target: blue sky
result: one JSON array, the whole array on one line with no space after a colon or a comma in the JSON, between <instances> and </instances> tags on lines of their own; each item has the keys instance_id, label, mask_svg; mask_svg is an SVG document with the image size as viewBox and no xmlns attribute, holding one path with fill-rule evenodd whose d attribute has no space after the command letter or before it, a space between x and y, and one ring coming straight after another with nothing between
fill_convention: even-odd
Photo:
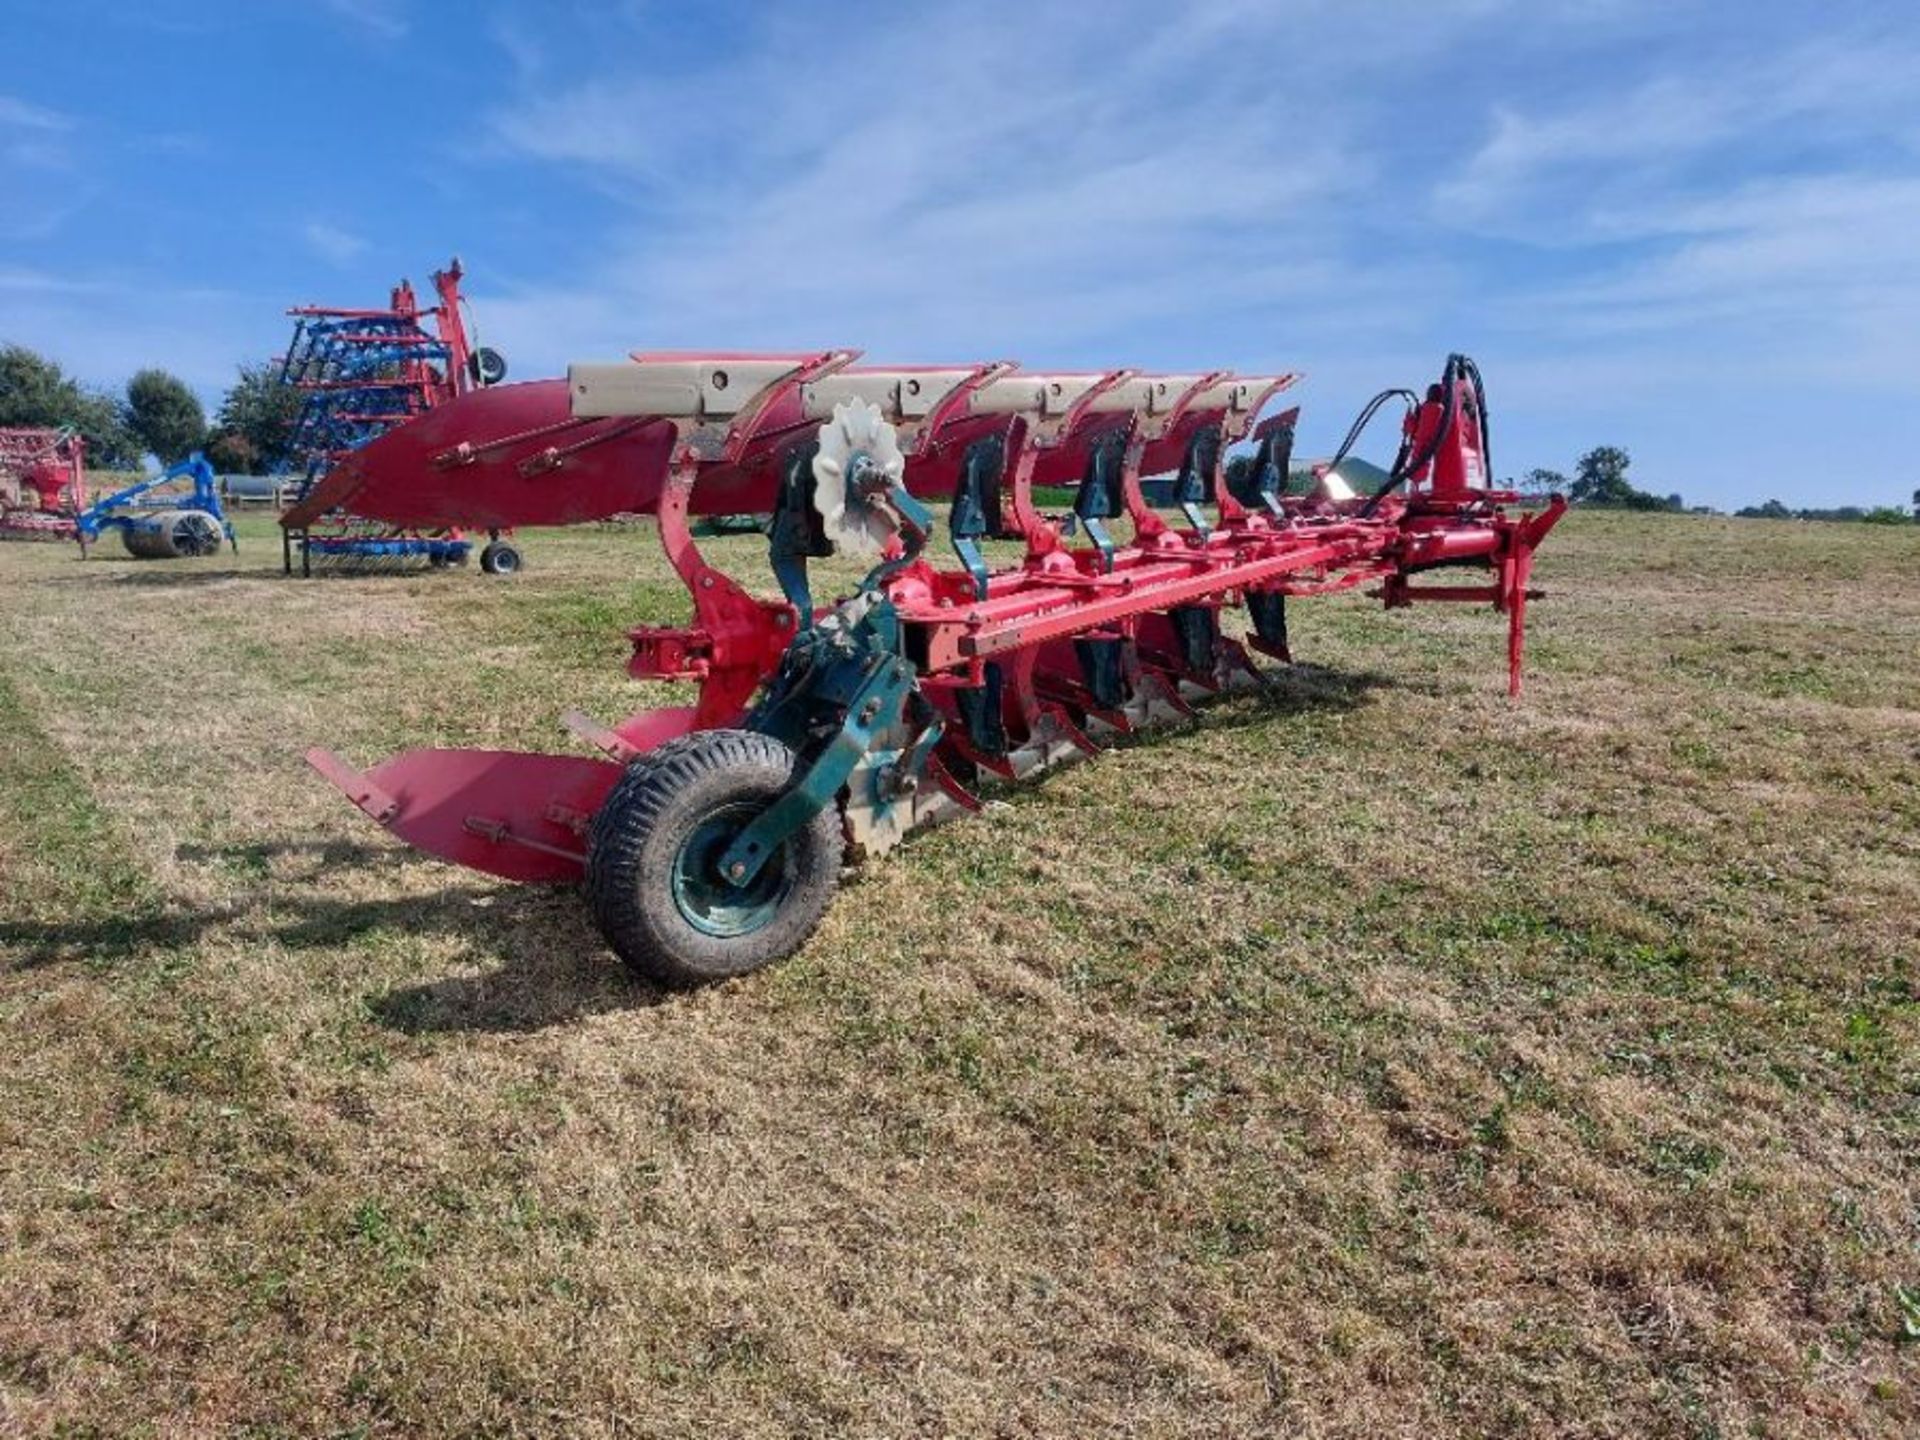
<instances>
[{"instance_id":1,"label":"blue sky","mask_svg":"<svg viewBox=\"0 0 1920 1440\"><path fill-rule=\"evenodd\" d=\"M873 360L1020 359L1034 365L1304 370L1305 445L1324 452L1372 390L1431 379L1449 348L1474 353L1491 385L1499 473L1570 464L1596 442L1627 446L1642 486L1728 507L1775 495L1797 504L1904 503L1920 479L1910 442L1920 371L1920 4L1641 3L1637 0L1208 0L1058 4L429 3L425 0L0 0L0 272L0 336L48 351L95 384L164 364L215 399L239 360L277 352L291 302L374 303L395 279L463 255L482 331L524 379L637 347L863 347Z\"/></svg>"}]
</instances>

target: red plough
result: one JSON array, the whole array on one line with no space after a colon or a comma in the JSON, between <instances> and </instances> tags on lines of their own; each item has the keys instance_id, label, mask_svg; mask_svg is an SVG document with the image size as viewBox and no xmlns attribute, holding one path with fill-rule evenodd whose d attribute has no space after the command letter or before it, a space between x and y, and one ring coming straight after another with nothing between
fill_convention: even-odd
<instances>
[{"instance_id":1,"label":"red plough","mask_svg":"<svg viewBox=\"0 0 1920 1440\"><path fill-rule=\"evenodd\" d=\"M1187 713L1200 696L1263 681L1249 650L1288 662L1287 600L1370 584L1389 606L1462 598L1488 603L1509 617L1510 691L1518 694L1532 552L1566 507L1522 514L1487 484L1485 395L1472 363L1456 355L1423 401L1411 394L1391 481L1372 496L1354 496L1332 471L1304 498L1285 493L1295 410L1256 420L1294 375L1029 373L1007 363L879 368L836 350L814 354L637 354L627 363L573 366L567 378L463 395L343 459L329 481L357 512L399 526L435 520L478 528L577 523L631 511L655 515L667 557L693 596L691 624L633 629L633 676L698 684L693 706L640 712L608 727L574 713L565 723L606 758L447 750L408 751L363 774L323 750L309 758L357 806L419 849L518 881L584 882L600 928L629 965L666 984L700 983L756 969L797 949L825 911L845 852L882 853L915 827L979 807L972 789L983 776L1015 778L1100 748L1102 738ZM692 536L694 516L766 513L778 599L758 597L706 562ZM838 551L873 554L876 563L850 598L816 608L806 562ZM927 502L944 503L956 563L936 567L926 552L935 521ZM1043 517L1033 494L1038 486L1075 486L1072 517ZM1146 502L1141 478L1170 474L1179 523ZM1484 584L1438 587L1415 577L1453 566L1487 571ZM992 536L1025 542L1019 563L993 568L979 547ZM1244 643L1221 627L1227 606L1248 610ZM1245 441L1255 449L1228 484L1227 448Z\"/></svg>"}]
</instances>

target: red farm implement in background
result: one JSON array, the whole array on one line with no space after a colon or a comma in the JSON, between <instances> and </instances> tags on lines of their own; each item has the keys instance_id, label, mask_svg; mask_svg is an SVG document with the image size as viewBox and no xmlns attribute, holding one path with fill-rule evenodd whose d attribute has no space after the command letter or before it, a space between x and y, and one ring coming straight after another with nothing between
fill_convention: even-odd
<instances>
[{"instance_id":1,"label":"red farm implement in background","mask_svg":"<svg viewBox=\"0 0 1920 1440\"><path fill-rule=\"evenodd\" d=\"M431 277L437 303L423 308L408 280L394 286L386 309L345 309L317 306L294 307L295 331L281 370L281 380L302 391L304 399L280 470L298 477L295 501L282 515L284 562L290 574L297 551L303 574L310 574L315 561L387 566L423 560L435 566L464 563L472 546L456 525L436 515L400 528L337 503L324 483L332 469L360 448L457 397L504 379L505 363L496 351L472 344L460 289L463 271L458 257ZM496 536L480 557L485 571L504 573L519 568L519 553Z\"/></svg>"},{"instance_id":2,"label":"red farm implement in background","mask_svg":"<svg viewBox=\"0 0 1920 1440\"><path fill-rule=\"evenodd\" d=\"M1030 373L1006 363L880 369L834 350L815 354L637 354L627 363L574 365L568 378L463 395L341 459L314 495L400 527L435 519L476 528L577 523L628 511L655 515L667 557L693 597L691 624L633 629L631 675L698 684L693 705L637 713L607 727L574 713L564 723L605 757L430 749L399 754L363 774L324 750L308 757L354 804L411 844L452 862L520 881L581 882L607 940L638 972L672 985L740 975L792 953L824 914L845 852L882 853L915 827L978 808L980 780L1016 778L1101 747L1102 739L1187 713L1201 696L1263 681L1249 650L1288 664L1287 601L1372 584L1390 607L1431 599L1487 602L1508 617L1510 688L1517 695L1532 553L1566 506L1523 515L1487 483L1487 406L1476 367L1457 355L1424 398L1400 390L1375 398L1353 431L1396 394L1407 400L1401 451L1387 483L1356 497L1332 470L1303 498L1285 493L1295 410L1258 418L1294 375ZM753 595L700 555L690 517L766 513L777 599ZM836 552L871 553L876 562L849 598L816 607L807 562ZM1036 485L1076 486L1071 520L1043 517L1033 499ZM937 567L927 553L935 518L927 502L944 503L955 562ZM1141 478L1169 474L1178 520L1146 504ZM992 566L980 547L991 536L1024 542L1018 562ZM1485 572L1484 583L1437 587L1420 577L1456 566ZM1250 630L1244 643L1221 627L1225 608L1244 605ZM1254 452L1225 485L1227 447L1242 442Z\"/></svg>"},{"instance_id":3,"label":"red farm implement in background","mask_svg":"<svg viewBox=\"0 0 1920 1440\"><path fill-rule=\"evenodd\" d=\"M84 440L69 429L33 428L0 428L0 539L47 541L73 541L78 538L77 517L88 505L84 465Z\"/></svg>"}]
</instances>

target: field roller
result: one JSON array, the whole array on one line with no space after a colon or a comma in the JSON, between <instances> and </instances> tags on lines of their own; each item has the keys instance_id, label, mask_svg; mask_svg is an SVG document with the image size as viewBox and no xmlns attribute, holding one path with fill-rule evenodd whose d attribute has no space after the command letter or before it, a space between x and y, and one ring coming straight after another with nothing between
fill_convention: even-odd
<instances>
[{"instance_id":1,"label":"field roller","mask_svg":"<svg viewBox=\"0 0 1920 1440\"><path fill-rule=\"evenodd\" d=\"M424 519L485 529L587 522L630 511L655 515L666 555L693 597L691 624L633 628L631 675L698 684L693 705L639 712L608 726L572 712L563 721L598 757L435 749L407 751L363 772L321 749L308 759L357 806L406 841L440 858L513 880L583 884L600 929L628 965L662 984L691 985L742 974L792 954L819 923L846 857L881 854L918 827L979 808L981 780L1015 779L1099 749L1103 739L1188 714L1199 697L1264 680L1251 652L1288 664L1287 601L1372 584L1390 608L1427 600L1488 602L1508 617L1510 692L1518 694L1532 552L1566 505L1523 514L1488 483L1485 391L1472 361L1455 355L1425 396L1388 391L1406 402L1400 451L1387 484L1354 496L1332 470L1304 497L1286 493L1295 409L1261 416L1295 375L1028 372L1010 364L862 367L851 350L807 354L636 354L626 362L574 365L565 379L470 392L343 458L322 484L353 511L402 527ZM765 513L777 598L757 596L706 562L692 536L693 516ZM837 552L872 556L872 566L850 597L817 606L807 563ZM1043 517L1033 494L1038 486L1074 486L1071 516ZM1171 474L1174 504L1165 515L1143 500L1141 478ZM1018 563L990 566L980 542L996 535L1025 543ZM935 503L945 507L952 562L930 559ZM1484 572L1480 583L1432 586L1419 577L1454 566ZM1245 642L1221 628L1227 606L1246 608ZM1232 445L1253 447L1229 488L1224 463Z\"/></svg>"},{"instance_id":2,"label":"field roller","mask_svg":"<svg viewBox=\"0 0 1920 1440\"><path fill-rule=\"evenodd\" d=\"M94 502L75 517L75 528L82 554L108 530L118 530L127 553L139 559L167 559L201 557L217 553L223 542L238 551L233 529L223 509L216 475L204 455L196 451L156 474L146 476Z\"/></svg>"}]
</instances>

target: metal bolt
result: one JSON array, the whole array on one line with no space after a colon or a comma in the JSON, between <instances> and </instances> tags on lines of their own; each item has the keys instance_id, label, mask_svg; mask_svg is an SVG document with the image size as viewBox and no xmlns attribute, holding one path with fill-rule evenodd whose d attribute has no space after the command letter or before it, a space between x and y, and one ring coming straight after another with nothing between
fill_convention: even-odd
<instances>
[{"instance_id":1,"label":"metal bolt","mask_svg":"<svg viewBox=\"0 0 1920 1440\"><path fill-rule=\"evenodd\" d=\"M743 862L734 862L729 868L728 872L731 878L740 879L744 877L746 872L746 868Z\"/></svg>"}]
</instances>

